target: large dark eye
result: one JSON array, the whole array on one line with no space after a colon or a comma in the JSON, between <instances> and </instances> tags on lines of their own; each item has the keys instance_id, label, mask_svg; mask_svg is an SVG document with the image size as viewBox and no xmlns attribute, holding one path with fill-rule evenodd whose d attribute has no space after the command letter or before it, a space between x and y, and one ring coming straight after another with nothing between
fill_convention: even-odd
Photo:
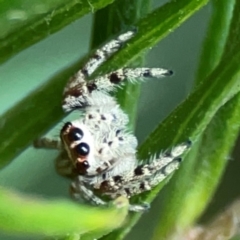
<instances>
[{"instance_id":1,"label":"large dark eye","mask_svg":"<svg viewBox=\"0 0 240 240\"><path fill-rule=\"evenodd\" d=\"M82 130L78 128L73 128L69 134L68 135L70 141L74 141L81 140L83 138L83 134L84 135Z\"/></svg>"},{"instance_id":2,"label":"large dark eye","mask_svg":"<svg viewBox=\"0 0 240 240\"><path fill-rule=\"evenodd\" d=\"M75 147L76 152L80 155L83 156L87 156L89 153L90 149L88 144L83 142L79 144Z\"/></svg>"}]
</instances>

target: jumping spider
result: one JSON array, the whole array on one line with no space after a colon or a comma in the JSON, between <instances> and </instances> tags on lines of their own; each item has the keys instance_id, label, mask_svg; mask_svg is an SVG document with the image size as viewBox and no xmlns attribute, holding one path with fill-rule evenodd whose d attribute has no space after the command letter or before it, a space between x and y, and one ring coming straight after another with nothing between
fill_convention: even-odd
<instances>
[{"instance_id":1,"label":"jumping spider","mask_svg":"<svg viewBox=\"0 0 240 240\"><path fill-rule=\"evenodd\" d=\"M174 146L171 150L157 156L153 155L147 163L142 163L137 160L136 155L137 141L135 136L127 130L128 116L122 111L114 98L108 94L127 79L158 78L172 75L172 71L159 68L122 68L89 81L85 81L94 71L114 53L120 49L124 43L130 39L135 35L135 31L128 31L107 43L95 52L82 69L79 70L69 81L64 90L62 107L65 112L77 111L81 110L81 118L65 123L61 130L59 139L42 138L35 142L35 146L41 148L53 148L60 149L61 153L57 162L57 167L62 175L68 175L72 177L71 192L74 198L78 199L82 198L96 205L105 205L109 203L102 198L114 199L122 195L129 198L134 195L150 190L175 170L177 169L181 161L180 156L190 147L190 142L188 141L180 145ZM147 208L146 204L140 205L130 205L130 211L141 211Z\"/></svg>"}]
</instances>

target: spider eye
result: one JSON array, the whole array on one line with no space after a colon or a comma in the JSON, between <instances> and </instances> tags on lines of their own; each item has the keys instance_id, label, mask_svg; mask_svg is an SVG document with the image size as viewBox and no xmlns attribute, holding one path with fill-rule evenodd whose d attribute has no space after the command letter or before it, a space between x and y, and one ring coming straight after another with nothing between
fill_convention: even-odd
<instances>
[{"instance_id":1,"label":"spider eye","mask_svg":"<svg viewBox=\"0 0 240 240\"><path fill-rule=\"evenodd\" d=\"M71 127L72 127L72 124L70 122L66 122L63 127L62 130L62 132L64 132Z\"/></svg>"},{"instance_id":2,"label":"spider eye","mask_svg":"<svg viewBox=\"0 0 240 240\"><path fill-rule=\"evenodd\" d=\"M88 167L89 169L89 163L86 161L82 161L84 162L77 162L76 165L76 169L79 174L85 174L87 170Z\"/></svg>"},{"instance_id":3,"label":"spider eye","mask_svg":"<svg viewBox=\"0 0 240 240\"><path fill-rule=\"evenodd\" d=\"M90 166L89 165L88 161L85 161L81 162L77 162L76 167L78 169L84 169L82 168L86 169Z\"/></svg>"},{"instance_id":4,"label":"spider eye","mask_svg":"<svg viewBox=\"0 0 240 240\"><path fill-rule=\"evenodd\" d=\"M70 141L74 141L81 140L82 139L84 134L83 135L83 131L79 128L73 128L70 132L68 136L68 137Z\"/></svg>"},{"instance_id":5,"label":"spider eye","mask_svg":"<svg viewBox=\"0 0 240 240\"><path fill-rule=\"evenodd\" d=\"M78 154L82 156L87 156L89 153L90 149L88 144L83 142L79 144L78 144L75 149Z\"/></svg>"},{"instance_id":6,"label":"spider eye","mask_svg":"<svg viewBox=\"0 0 240 240\"><path fill-rule=\"evenodd\" d=\"M84 168L88 168L89 167L89 163L86 161L85 161L81 164L83 164Z\"/></svg>"}]
</instances>

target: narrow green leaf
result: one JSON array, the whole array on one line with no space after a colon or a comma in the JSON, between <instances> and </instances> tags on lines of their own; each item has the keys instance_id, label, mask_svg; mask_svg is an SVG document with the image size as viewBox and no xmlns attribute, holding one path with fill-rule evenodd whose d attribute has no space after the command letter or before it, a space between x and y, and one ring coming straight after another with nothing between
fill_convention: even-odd
<instances>
[{"instance_id":1,"label":"narrow green leaf","mask_svg":"<svg viewBox=\"0 0 240 240\"><path fill-rule=\"evenodd\" d=\"M227 157L232 148L238 134L239 128L239 113L240 95L238 94L220 109L211 121L201 137L185 160L183 168L174 178L169 187L163 204L159 224L155 231L153 239L158 239L164 237L173 237L179 236L180 232L190 226L202 212L211 198L221 177L227 163ZM206 76L214 69L221 59L228 33L234 2L235 1L223 1L213 1L213 14L204 47L199 69L198 81L203 81ZM216 81L209 78L204 81ZM175 198L175 202L170 200Z\"/></svg>"},{"instance_id":2,"label":"narrow green leaf","mask_svg":"<svg viewBox=\"0 0 240 240\"><path fill-rule=\"evenodd\" d=\"M214 119L207 128L200 142L196 144L196 148L193 149L196 155L194 159L192 154L186 158L181 170L174 177L169 186L167 194L164 198L163 204L161 207L161 211L159 224L155 231L154 238L152 239L158 239L164 237L169 237L175 234L177 235L191 225L202 212L210 200L228 162L229 151L231 150L238 135L240 125L239 122L240 112L239 108L240 100L240 94L238 93L235 97L219 110ZM199 148L199 145L204 146L204 142L210 144L204 148ZM173 197L175 201L171 200Z\"/></svg>"},{"instance_id":3,"label":"narrow green leaf","mask_svg":"<svg viewBox=\"0 0 240 240\"><path fill-rule=\"evenodd\" d=\"M212 3L212 15L206 36L201 56L201 60L199 64L196 83L201 81L205 79L210 72L216 67L220 60L222 56L225 46L229 30L231 20L234 6L236 0L231 0L227 1L223 0L213 0Z\"/></svg>"},{"instance_id":4,"label":"narrow green leaf","mask_svg":"<svg viewBox=\"0 0 240 240\"><path fill-rule=\"evenodd\" d=\"M114 0L96 0L91 2L87 0L67 0L69 1L61 0L37 0L33 1L29 0L4 0L0 2L0 30L1 28L0 37L0 64L9 58L27 47L37 42L67 25L85 14L102 8L111 3Z\"/></svg>"},{"instance_id":5,"label":"narrow green leaf","mask_svg":"<svg viewBox=\"0 0 240 240\"><path fill-rule=\"evenodd\" d=\"M237 54L224 59L222 61L206 81L203 82L188 99L175 110L149 137L140 148L140 156L147 158L149 152L157 152L159 148L162 149L166 149L167 147L183 141L190 137L194 144L198 139L198 138L220 107L233 97L239 90L239 80L240 74L239 69L240 59L240 55ZM184 176L188 176L188 174L194 166L192 162L188 161L185 161L168 186L169 190L169 194L166 198L161 209L161 218L160 220L162 224L155 239L168 236L176 225L175 219L176 215L172 214L176 211L180 211L179 201L183 198L183 189L187 187L183 184L186 183ZM188 190L190 187L191 179L188 183ZM227 84L226 79L230 81Z\"/></svg>"},{"instance_id":6,"label":"narrow green leaf","mask_svg":"<svg viewBox=\"0 0 240 240\"><path fill-rule=\"evenodd\" d=\"M112 206L107 209L83 206L69 201L63 200L46 201L37 199L31 198L10 192L1 188L0 191L0 229L7 232L16 233L34 234L57 235L69 233L70 234L78 233L83 233L91 231L107 230L119 227L123 222L128 213L128 200L123 197L116 199L112 204Z\"/></svg>"},{"instance_id":7,"label":"narrow green leaf","mask_svg":"<svg viewBox=\"0 0 240 240\"><path fill-rule=\"evenodd\" d=\"M19 154L38 136L42 135L46 129L50 128L63 117L63 112L60 105L62 98L62 93L66 80L71 75L78 69L79 64L75 64L75 65L58 74L46 84L39 88L22 100L0 117L0 134L3 140L0 146L0 153L1 157L0 162L0 167L5 166L12 159ZM50 106L48 101L51 99L52 104Z\"/></svg>"},{"instance_id":8,"label":"narrow green leaf","mask_svg":"<svg viewBox=\"0 0 240 240\"><path fill-rule=\"evenodd\" d=\"M202 212L211 198L222 175L228 161L229 152L231 151L238 136L240 124L239 122L240 114L240 94L238 93L235 97L226 103L218 112L204 134L202 140L205 148L201 149L198 152L197 160L195 164L195 170L191 179L192 181L192 187L191 191L186 192L185 200L180 210L178 221L180 227L185 228L189 226ZM210 143L207 147L206 143Z\"/></svg>"}]
</instances>

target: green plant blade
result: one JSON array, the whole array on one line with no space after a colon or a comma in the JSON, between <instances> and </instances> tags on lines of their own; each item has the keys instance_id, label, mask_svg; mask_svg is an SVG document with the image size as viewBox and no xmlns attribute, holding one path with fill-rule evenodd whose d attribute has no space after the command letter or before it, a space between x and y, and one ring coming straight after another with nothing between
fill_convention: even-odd
<instances>
[{"instance_id":1,"label":"green plant blade","mask_svg":"<svg viewBox=\"0 0 240 240\"><path fill-rule=\"evenodd\" d=\"M0 64L20 51L37 42L67 25L85 14L102 8L111 3L114 0L96 0L91 2L87 0L72 0L68 1L60 0L36 0L38 1L24 0L19 1L17 0L4 0L0 2L0 30L1 28L0 37Z\"/></svg>"},{"instance_id":2,"label":"green plant blade","mask_svg":"<svg viewBox=\"0 0 240 240\"><path fill-rule=\"evenodd\" d=\"M63 116L60 109L61 97L64 81L80 68L80 63L77 63L69 69L63 71L55 77L49 80L49 82L28 96L0 117L0 134L4 142L0 147L0 156L1 154L0 165L2 167L11 161L14 157L20 153L31 143L33 139L47 131L51 127ZM195 0L185 0L178 2L174 1L165 5L161 8L157 9L142 20L138 21L135 25L138 29L139 32L133 40L126 47L121 50L109 61L100 69L103 73L126 65L138 58L139 54L151 47L168 34L170 29L172 30L177 27L192 14L205 4L207 3L207 0L193 1ZM51 106L47 101L51 98ZM37 116L33 118L29 116Z\"/></svg>"},{"instance_id":3,"label":"green plant blade","mask_svg":"<svg viewBox=\"0 0 240 240\"><path fill-rule=\"evenodd\" d=\"M230 59L224 59L206 81L205 81L190 95L188 99L184 102L176 109L170 115L148 138L140 148L140 155L143 159L147 159L150 152L158 152L158 149L165 149L178 143L182 142L190 137L194 144L198 139L202 131L204 130L219 108L235 95L239 90L239 71L240 55L237 54L233 56L228 56ZM174 219L170 218L168 214L172 205L177 204L176 198L167 199L169 200L165 202L164 207L161 211L161 216L165 216L163 223L163 228L168 229L172 226ZM175 175L184 176L187 174L187 170L190 168L191 162L184 162L181 167ZM177 191L182 186L181 182L173 181L172 179L168 187ZM229 85L225 83L227 78L229 81ZM182 178L178 178L174 176L174 178L179 180ZM181 199L180 194L177 199ZM225 61L229 61L227 65Z\"/></svg>"},{"instance_id":4,"label":"green plant blade","mask_svg":"<svg viewBox=\"0 0 240 240\"><path fill-rule=\"evenodd\" d=\"M195 152L186 158L182 169L174 177L170 183L163 201L161 208L160 220L158 226L155 231L153 239L160 239L164 237L168 239L173 239L189 227L199 216L205 208L210 200L222 175L228 161L229 151L231 150L238 135L240 125L239 122L240 112L239 108L240 100L240 94L238 93L235 97L228 102L218 112L206 129L201 139L192 150ZM169 200L175 198L175 201ZM199 148L200 145L204 148Z\"/></svg>"},{"instance_id":5,"label":"green plant blade","mask_svg":"<svg viewBox=\"0 0 240 240\"><path fill-rule=\"evenodd\" d=\"M61 103L62 90L68 77L78 68L78 63L76 65L57 75L44 85L25 98L10 109L0 117L0 134L4 139L0 147L0 153L1 157L0 162L0 167L2 167L9 163L11 159L15 157L19 154L39 136L43 134L46 130L50 128L64 116L63 112L59 103ZM49 105L49 99L53 104Z\"/></svg>"},{"instance_id":6,"label":"green plant blade","mask_svg":"<svg viewBox=\"0 0 240 240\"><path fill-rule=\"evenodd\" d=\"M184 169L175 177L168 188L162 208L160 220L158 226L155 231L153 239L158 239L163 237L170 238L179 237L179 234L191 225L202 212L211 198L222 175L227 163L227 157L233 146L239 131L239 109L240 99L238 94L220 109L208 125L200 139L195 145L185 161ZM228 33L234 2L235 1L214 1L213 15L205 43L200 65L198 77L206 77L211 72L221 59ZM169 199L177 199L175 203ZM220 23L220 28L215 28ZM197 79L202 81L205 79ZM222 19L219 19L221 15Z\"/></svg>"},{"instance_id":7,"label":"green plant blade","mask_svg":"<svg viewBox=\"0 0 240 240\"><path fill-rule=\"evenodd\" d=\"M216 67L220 60L224 51L225 46L228 35L231 20L234 6L235 0L226 1L222 0L219 1L217 0L212 1L213 9L212 16L210 21L208 30L206 34L206 38L204 43L200 61L198 69L196 82L198 83L206 78L209 73Z\"/></svg>"},{"instance_id":8,"label":"green plant blade","mask_svg":"<svg viewBox=\"0 0 240 240\"><path fill-rule=\"evenodd\" d=\"M73 203L69 201L61 200L47 201L31 198L10 192L1 188L0 191L0 229L7 232L16 233L34 234L57 235L69 233L69 234L78 233L83 233L91 231L107 230L118 227L123 223L128 212L128 200L122 197L115 200L110 208L106 209L102 209L94 207L88 207Z\"/></svg>"}]
</instances>

